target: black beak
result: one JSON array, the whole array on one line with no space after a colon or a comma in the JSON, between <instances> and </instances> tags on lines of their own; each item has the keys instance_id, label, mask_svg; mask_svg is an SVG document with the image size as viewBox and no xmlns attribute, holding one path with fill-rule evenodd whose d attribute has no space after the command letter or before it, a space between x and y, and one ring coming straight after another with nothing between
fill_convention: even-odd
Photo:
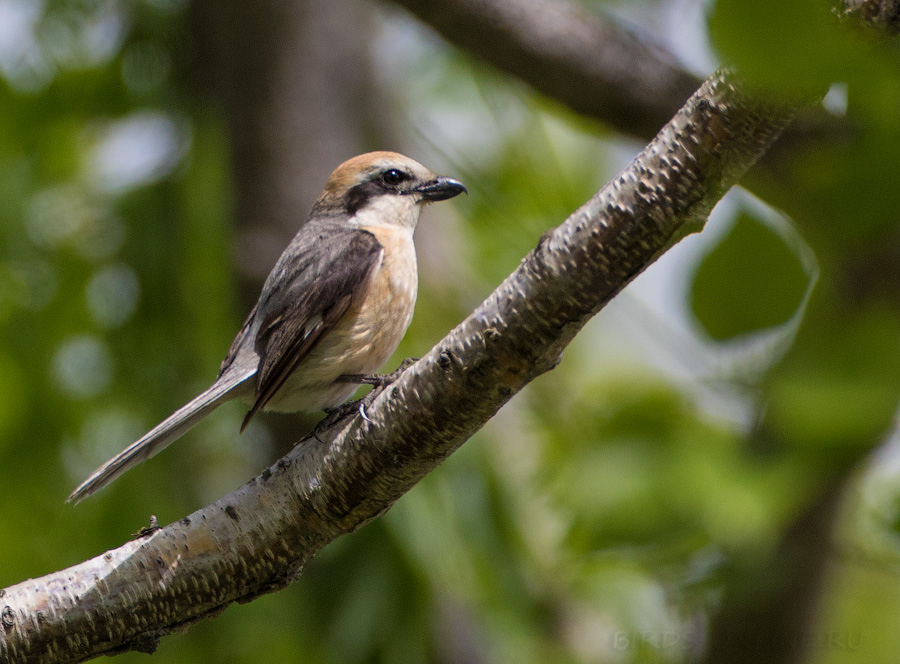
<instances>
[{"instance_id":1,"label":"black beak","mask_svg":"<svg viewBox=\"0 0 900 664\"><path fill-rule=\"evenodd\" d=\"M464 192L468 193L466 187L458 181L447 177L440 176L435 179L428 182L416 188L416 191L421 194L421 202L433 202L446 200L454 197Z\"/></svg>"}]
</instances>

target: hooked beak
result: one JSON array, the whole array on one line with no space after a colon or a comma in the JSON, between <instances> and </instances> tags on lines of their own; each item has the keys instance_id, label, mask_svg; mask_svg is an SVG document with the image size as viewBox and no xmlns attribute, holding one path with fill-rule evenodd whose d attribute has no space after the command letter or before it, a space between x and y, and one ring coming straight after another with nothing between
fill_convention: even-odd
<instances>
[{"instance_id":1,"label":"hooked beak","mask_svg":"<svg viewBox=\"0 0 900 664\"><path fill-rule=\"evenodd\" d=\"M464 192L468 193L466 187L458 181L444 176L438 176L438 177L416 188L416 190L421 196L420 202L434 202L446 200L454 197Z\"/></svg>"}]
</instances>

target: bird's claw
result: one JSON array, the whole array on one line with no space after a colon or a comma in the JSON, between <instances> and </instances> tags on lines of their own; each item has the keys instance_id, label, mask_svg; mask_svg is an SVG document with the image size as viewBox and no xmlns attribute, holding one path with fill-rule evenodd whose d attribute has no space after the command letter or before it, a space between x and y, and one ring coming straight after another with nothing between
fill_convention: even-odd
<instances>
[{"instance_id":1,"label":"bird's claw","mask_svg":"<svg viewBox=\"0 0 900 664\"><path fill-rule=\"evenodd\" d=\"M401 363L397 370L388 374L353 374L343 375L338 378L338 382L356 383L372 385L373 389L361 399L343 404L334 408L326 409L326 416L315 427L313 434L320 442L319 433L332 427L341 420L352 414L357 414L366 422L372 422L366 411L367 406L371 405L377 397L385 388L397 380L404 371L417 362L419 358L406 358Z\"/></svg>"},{"instance_id":2,"label":"bird's claw","mask_svg":"<svg viewBox=\"0 0 900 664\"><path fill-rule=\"evenodd\" d=\"M395 371L388 374L347 374L339 376L336 382L352 383L370 385L377 387L384 387L396 381L402 373L417 362L420 358L406 358L400 363L399 367Z\"/></svg>"}]
</instances>

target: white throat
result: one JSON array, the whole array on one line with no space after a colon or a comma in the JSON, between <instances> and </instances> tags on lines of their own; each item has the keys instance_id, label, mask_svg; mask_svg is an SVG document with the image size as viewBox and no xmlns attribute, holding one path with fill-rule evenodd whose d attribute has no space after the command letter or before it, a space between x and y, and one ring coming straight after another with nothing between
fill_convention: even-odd
<instances>
[{"instance_id":1,"label":"white throat","mask_svg":"<svg viewBox=\"0 0 900 664\"><path fill-rule=\"evenodd\" d=\"M362 227L406 228L411 232L415 230L421 210L421 206L417 204L414 196L408 195L385 194L372 199L352 217L348 221L351 225Z\"/></svg>"}]
</instances>

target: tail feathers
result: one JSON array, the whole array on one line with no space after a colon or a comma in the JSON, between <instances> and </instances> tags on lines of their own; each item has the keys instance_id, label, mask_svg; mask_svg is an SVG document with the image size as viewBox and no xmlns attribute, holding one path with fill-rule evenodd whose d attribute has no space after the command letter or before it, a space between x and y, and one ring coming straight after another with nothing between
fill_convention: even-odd
<instances>
[{"instance_id":1,"label":"tail feathers","mask_svg":"<svg viewBox=\"0 0 900 664\"><path fill-rule=\"evenodd\" d=\"M254 370L245 374L231 377L221 377L211 387L188 403L127 448L101 466L70 495L67 502L76 504L112 482L127 470L159 453L221 404L234 397L233 390L255 374Z\"/></svg>"}]
</instances>

